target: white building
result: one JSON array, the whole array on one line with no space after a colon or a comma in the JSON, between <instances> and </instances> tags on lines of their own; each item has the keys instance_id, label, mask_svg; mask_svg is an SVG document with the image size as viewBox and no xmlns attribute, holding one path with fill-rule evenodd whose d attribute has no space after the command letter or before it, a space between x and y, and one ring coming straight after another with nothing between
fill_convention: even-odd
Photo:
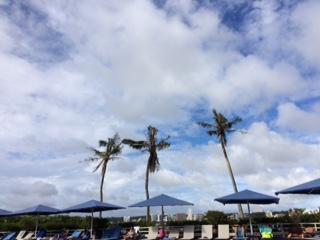
<instances>
[{"instance_id":1,"label":"white building","mask_svg":"<svg viewBox=\"0 0 320 240\"><path fill-rule=\"evenodd\" d=\"M187 219L188 220L193 220L192 208L188 208Z\"/></svg>"}]
</instances>

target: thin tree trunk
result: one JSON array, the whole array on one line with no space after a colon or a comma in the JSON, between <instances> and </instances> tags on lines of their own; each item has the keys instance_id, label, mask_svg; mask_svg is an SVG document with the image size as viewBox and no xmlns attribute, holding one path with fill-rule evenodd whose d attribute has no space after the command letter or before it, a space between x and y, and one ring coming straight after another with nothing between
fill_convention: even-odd
<instances>
[{"instance_id":1,"label":"thin tree trunk","mask_svg":"<svg viewBox=\"0 0 320 240\"><path fill-rule=\"evenodd\" d=\"M104 167L103 165L102 174L100 186L100 202L103 202L103 191L104 181L106 170L107 165L106 163ZM99 213L99 217L101 220L102 216L102 211L100 211Z\"/></svg>"},{"instance_id":2,"label":"thin tree trunk","mask_svg":"<svg viewBox=\"0 0 320 240\"><path fill-rule=\"evenodd\" d=\"M238 191L235 179L230 162L226 151L225 146L223 143L224 142L220 142L227 165L230 177L231 177L231 179L233 187L235 193L238 192ZM240 217L240 218L244 218L244 215L243 210L241 204L238 204L238 209Z\"/></svg>"},{"instance_id":3,"label":"thin tree trunk","mask_svg":"<svg viewBox=\"0 0 320 240\"><path fill-rule=\"evenodd\" d=\"M149 192L148 188L149 180L149 160L147 166L146 171L145 186L146 199L149 199ZM146 221L148 225L149 224L151 223L150 212L150 207L147 207Z\"/></svg>"}]
</instances>

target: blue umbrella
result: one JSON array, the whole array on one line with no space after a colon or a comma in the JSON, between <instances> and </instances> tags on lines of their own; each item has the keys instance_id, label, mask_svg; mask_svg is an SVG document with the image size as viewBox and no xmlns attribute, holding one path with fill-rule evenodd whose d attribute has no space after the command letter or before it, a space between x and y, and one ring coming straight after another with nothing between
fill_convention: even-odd
<instances>
[{"instance_id":1,"label":"blue umbrella","mask_svg":"<svg viewBox=\"0 0 320 240\"><path fill-rule=\"evenodd\" d=\"M320 194L320 178L317 179L292 187L276 192L277 196L279 194Z\"/></svg>"},{"instance_id":2,"label":"blue umbrella","mask_svg":"<svg viewBox=\"0 0 320 240\"><path fill-rule=\"evenodd\" d=\"M43 205L40 204L38 205L21 210L8 214L11 216L29 215L46 215L55 214L59 212L59 210L58 209Z\"/></svg>"},{"instance_id":3,"label":"blue umbrella","mask_svg":"<svg viewBox=\"0 0 320 240\"><path fill-rule=\"evenodd\" d=\"M164 213L164 206L176 206L189 205L193 205L193 203L174 198L164 194L162 194L155 197L145 200L129 206L130 207L142 207L157 206L161 206L161 212L162 210L161 218L161 222L162 226L164 225L163 221Z\"/></svg>"},{"instance_id":4,"label":"blue umbrella","mask_svg":"<svg viewBox=\"0 0 320 240\"><path fill-rule=\"evenodd\" d=\"M4 217L11 213L10 211L5 211L7 210L0 209L0 217Z\"/></svg>"},{"instance_id":5,"label":"blue umbrella","mask_svg":"<svg viewBox=\"0 0 320 240\"><path fill-rule=\"evenodd\" d=\"M253 230L252 226L250 208L250 204L270 204L274 203L278 204L279 202L279 198L263 194L249 190L244 190L239 192L228 195L223 197L217 198L215 200L221 203L226 204L247 204L248 210L249 218L250 230L252 236L253 234Z\"/></svg>"},{"instance_id":6,"label":"blue umbrella","mask_svg":"<svg viewBox=\"0 0 320 240\"><path fill-rule=\"evenodd\" d=\"M91 200L86 202L78 204L74 206L61 210L60 213L80 212L83 213L91 213L91 229L90 233L92 237L93 223L93 213L96 212L113 210L124 209L124 207L119 206L111 204L98 201L94 200Z\"/></svg>"},{"instance_id":7,"label":"blue umbrella","mask_svg":"<svg viewBox=\"0 0 320 240\"><path fill-rule=\"evenodd\" d=\"M13 216L32 215L36 215L36 222L35 235L36 235L38 227L39 217L39 215L46 215L55 214L59 213L59 210L55 208L50 207L43 205L39 204L41 205L38 205L21 210L8 214L6 215L9 216Z\"/></svg>"}]
</instances>

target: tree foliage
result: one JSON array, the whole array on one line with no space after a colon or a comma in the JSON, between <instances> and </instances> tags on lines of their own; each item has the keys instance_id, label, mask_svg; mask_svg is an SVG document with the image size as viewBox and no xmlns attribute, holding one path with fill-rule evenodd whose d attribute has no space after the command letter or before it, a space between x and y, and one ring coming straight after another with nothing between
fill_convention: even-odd
<instances>
[{"instance_id":1,"label":"tree foliage","mask_svg":"<svg viewBox=\"0 0 320 240\"><path fill-rule=\"evenodd\" d=\"M62 215L58 215L56 216L39 216L39 229L44 229L52 231L52 230L75 229L90 229L90 223L91 217L70 216ZM23 230L34 231L35 227L35 216L22 216L20 217L0 218L0 227L1 231L14 231ZM106 219L101 219L95 218L94 220L96 228L105 228L109 225L109 221Z\"/></svg>"},{"instance_id":2,"label":"tree foliage","mask_svg":"<svg viewBox=\"0 0 320 240\"><path fill-rule=\"evenodd\" d=\"M122 143L128 145L134 149L149 153L148 164L148 170L151 174L152 173L156 172L159 168L160 165L157 151L162 150L169 147L170 143L168 142L169 136L163 139L159 140L158 139L158 129L152 126L148 126L147 136L147 140L140 140L138 141L130 139L123 139Z\"/></svg>"},{"instance_id":3,"label":"tree foliage","mask_svg":"<svg viewBox=\"0 0 320 240\"><path fill-rule=\"evenodd\" d=\"M224 156L232 183L234 191L234 192L238 192L237 186L231 165L228 156L226 149L227 143L227 134L236 131L236 129L234 129L234 125L242 121L241 118L237 117L231 120L229 120L222 114L213 109L213 124L204 122L199 122L198 124L202 127L206 129L209 136L215 136L218 140L220 143ZM244 216L243 210L241 204L238 204L238 206L240 218L243 218Z\"/></svg>"},{"instance_id":4,"label":"tree foliage","mask_svg":"<svg viewBox=\"0 0 320 240\"><path fill-rule=\"evenodd\" d=\"M122 143L119 135L116 133L112 138L108 138L108 141L102 140L99 141L99 147L104 149L103 150L97 149L91 147L90 149L94 152L94 156L87 159L86 160L86 161L93 162L98 162L98 163L94 169L94 172L101 168L101 172L100 193L100 201L103 202L103 189L104 181L108 163L113 160L118 159L122 151ZM100 218L102 218L102 214L100 211Z\"/></svg>"},{"instance_id":5,"label":"tree foliage","mask_svg":"<svg viewBox=\"0 0 320 240\"><path fill-rule=\"evenodd\" d=\"M140 150L142 152L148 152L149 154L146 170L145 181L145 187L146 199L149 199L149 192L148 188L149 184L149 173L153 173L157 171L159 169L160 165L157 151L159 151L169 147L170 143L168 141L170 137L168 135L166 138L158 140L158 129L152 126L148 126L147 130L147 136L146 140L139 140L125 139L121 142L128 145L134 149ZM151 224L150 223L150 207L147 207L147 223Z\"/></svg>"},{"instance_id":6,"label":"tree foliage","mask_svg":"<svg viewBox=\"0 0 320 240\"><path fill-rule=\"evenodd\" d=\"M225 224L230 222L230 220L227 215L223 212L219 211L208 211L205 216L205 218L208 222L209 223L214 225L221 224Z\"/></svg>"}]
</instances>

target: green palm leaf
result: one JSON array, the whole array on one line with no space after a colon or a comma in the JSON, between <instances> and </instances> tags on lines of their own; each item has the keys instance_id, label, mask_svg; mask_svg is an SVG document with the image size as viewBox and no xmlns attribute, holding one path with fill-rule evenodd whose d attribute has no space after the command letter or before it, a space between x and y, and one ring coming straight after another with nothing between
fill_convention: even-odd
<instances>
[{"instance_id":1,"label":"green palm leaf","mask_svg":"<svg viewBox=\"0 0 320 240\"><path fill-rule=\"evenodd\" d=\"M122 143L142 152L149 152L149 154L146 171L145 186L146 198L149 199L149 192L148 188L149 182L149 173L153 173L159 170L160 166L160 163L158 158L158 154L157 152L166 148L170 147L170 143L168 141L170 137L169 136L163 139L158 140L158 129L152 126L148 126L146 140L140 140L138 141L130 139L123 139ZM151 209L147 208L147 220L149 223L149 214L150 210Z\"/></svg>"},{"instance_id":2,"label":"green palm leaf","mask_svg":"<svg viewBox=\"0 0 320 240\"><path fill-rule=\"evenodd\" d=\"M107 168L108 163L111 159L112 160L118 159L122 151L122 142L119 135L116 133L113 137L109 138L106 140L99 140L98 144L100 148L103 148L103 150L99 150L92 147L88 148L93 152L94 156L92 157L87 158L86 161L94 162L99 161L99 162L95 167L93 171L94 172L98 171L100 169L101 173L100 194L100 200L103 201L103 188L104 180ZM101 214L100 212L100 216L101 218Z\"/></svg>"},{"instance_id":3,"label":"green palm leaf","mask_svg":"<svg viewBox=\"0 0 320 240\"><path fill-rule=\"evenodd\" d=\"M205 128L209 136L215 136L218 140L220 142L227 165L229 173L233 186L235 192L238 192L236 183L231 166L231 164L228 157L226 149L227 143L227 134L232 132L237 131L233 126L242 121L240 117L236 117L230 121L222 114L213 109L212 111L213 115L213 124L209 123L201 122L197 123L202 127ZM243 211L241 205L238 205L239 209L240 217L243 217Z\"/></svg>"}]
</instances>

